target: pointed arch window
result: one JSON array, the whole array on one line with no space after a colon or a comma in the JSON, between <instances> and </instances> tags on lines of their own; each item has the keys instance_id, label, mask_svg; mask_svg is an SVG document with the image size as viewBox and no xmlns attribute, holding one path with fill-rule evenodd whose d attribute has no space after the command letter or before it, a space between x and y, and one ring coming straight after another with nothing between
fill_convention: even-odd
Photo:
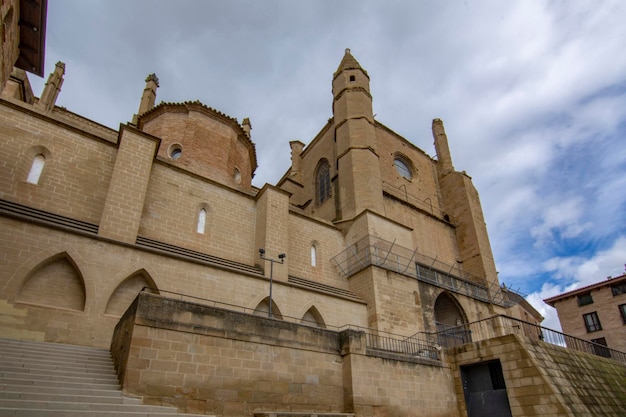
<instances>
[{"instance_id":1,"label":"pointed arch window","mask_svg":"<svg viewBox=\"0 0 626 417\"><path fill-rule=\"evenodd\" d=\"M39 154L34 157L26 182L33 184L38 184L45 164L45 158L43 154Z\"/></svg>"},{"instance_id":2,"label":"pointed arch window","mask_svg":"<svg viewBox=\"0 0 626 417\"><path fill-rule=\"evenodd\" d=\"M331 194L330 173L330 167L328 161L324 158L318 165L316 178L317 200L318 204L321 204L325 201L330 198Z\"/></svg>"},{"instance_id":3,"label":"pointed arch window","mask_svg":"<svg viewBox=\"0 0 626 417\"><path fill-rule=\"evenodd\" d=\"M198 213L197 228L197 233L203 234L205 233L205 229L207 212L205 208L201 208Z\"/></svg>"}]
</instances>

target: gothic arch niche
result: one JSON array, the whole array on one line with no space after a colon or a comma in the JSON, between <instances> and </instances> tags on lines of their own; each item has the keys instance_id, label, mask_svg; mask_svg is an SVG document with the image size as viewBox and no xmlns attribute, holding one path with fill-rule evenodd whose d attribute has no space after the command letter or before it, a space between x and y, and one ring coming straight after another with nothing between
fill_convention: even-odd
<instances>
[{"instance_id":1,"label":"gothic arch niche","mask_svg":"<svg viewBox=\"0 0 626 417\"><path fill-rule=\"evenodd\" d=\"M311 306L304 314L301 320L301 324L322 328L327 328L321 315L315 306Z\"/></svg>"},{"instance_id":2,"label":"gothic arch niche","mask_svg":"<svg viewBox=\"0 0 626 417\"><path fill-rule=\"evenodd\" d=\"M84 311L86 300L85 284L81 273L73 260L65 251L45 260L35 267L29 273L18 293L16 301L24 303L34 304L80 311Z\"/></svg>"},{"instance_id":3,"label":"gothic arch niche","mask_svg":"<svg viewBox=\"0 0 626 417\"><path fill-rule=\"evenodd\" d=\"M158 293L157 287L153 280L145 269L140 269L126 278L116 287L108 301L104 314L121 317L129 306L134 300L140 291L145 287L150 289L154 293Z\"/></svg>"},{"instance_id":4,"label":"gothic arch niche","mask_svg":"<svg viewBox=\"0 0 626 417\"><path fill-rule=\"evenodd\" d=\"M255 309L253 314L259 316L269 317L269 305L270 307L269 297L267 297L259 303ZM275 318L281 320L283 319L282 314L277 306L272 299L272 318Z\"/></svg>"},{"instance_id":5,"label":"gothic arch niche","mask_svg":"<svg viewBox=\"0 0 626 417\"><path fill-rule=\"evenodd\" d=\"M471 341L470 333L466 326L468 322L466 315L460 305L455 298L446 292L442 292L436 299L434 308L436 328L437 328L439 343L444 346L449 346L466 343Z\"/></svg>"}]
</instances>

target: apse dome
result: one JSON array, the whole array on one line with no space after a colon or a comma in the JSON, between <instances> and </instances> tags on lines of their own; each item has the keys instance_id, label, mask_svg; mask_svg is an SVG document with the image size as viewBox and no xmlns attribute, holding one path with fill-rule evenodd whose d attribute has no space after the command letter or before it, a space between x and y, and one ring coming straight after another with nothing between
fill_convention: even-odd
<instances>
[{"instance_id":1,"label":"apse dome","mask_svg":"<svg viewBox=\"0 0 626 417\"><path fill-rule=\"evenodd\" d=\"M250 190L252 178L257 167L255 146L250 138L251 125L247 117L241 125L237 120L199 102L161 103L138 117L137 127L145 132L161 139L157 155L159 159L201 176L235 188Z\"/></svg>"}]
</instances>

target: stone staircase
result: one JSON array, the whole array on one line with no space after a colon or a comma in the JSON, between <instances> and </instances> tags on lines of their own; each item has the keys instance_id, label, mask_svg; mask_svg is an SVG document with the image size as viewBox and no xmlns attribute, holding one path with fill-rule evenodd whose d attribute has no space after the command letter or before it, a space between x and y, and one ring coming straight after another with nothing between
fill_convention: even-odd
<instances>
[{"instance_id":1,"label":"stone staircase","mask_svg":"<svg viewBox=\"0 0 626 417\"><path fill-rule=\"evenodd\" d=\"M195 416L191 414L179 414L174 407L151 406L143 405L140 399L123 397L108 350L52 343L24 341L0 338L0 417L71 417L75 416L98 417L166 417Z\"/></svg>"}]
</instances>

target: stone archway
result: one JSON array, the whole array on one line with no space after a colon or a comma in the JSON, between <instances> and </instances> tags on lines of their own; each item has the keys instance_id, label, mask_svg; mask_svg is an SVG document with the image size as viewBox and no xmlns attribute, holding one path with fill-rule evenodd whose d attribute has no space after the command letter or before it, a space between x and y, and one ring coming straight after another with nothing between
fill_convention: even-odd
<instances>
[{"instance_id":1,"label":"stone archway","mask_svg":"<svg viewBox=\"0 0 626 417\"><path fill-rule=\"evenodd\" d=\"M438 337L438 343L445 347L463 344L471 341L471 334L467 326L468 321L463 309L453 296L444 291L437 298L434 305L435 321Z\"/></svg>"}]
</instances>

